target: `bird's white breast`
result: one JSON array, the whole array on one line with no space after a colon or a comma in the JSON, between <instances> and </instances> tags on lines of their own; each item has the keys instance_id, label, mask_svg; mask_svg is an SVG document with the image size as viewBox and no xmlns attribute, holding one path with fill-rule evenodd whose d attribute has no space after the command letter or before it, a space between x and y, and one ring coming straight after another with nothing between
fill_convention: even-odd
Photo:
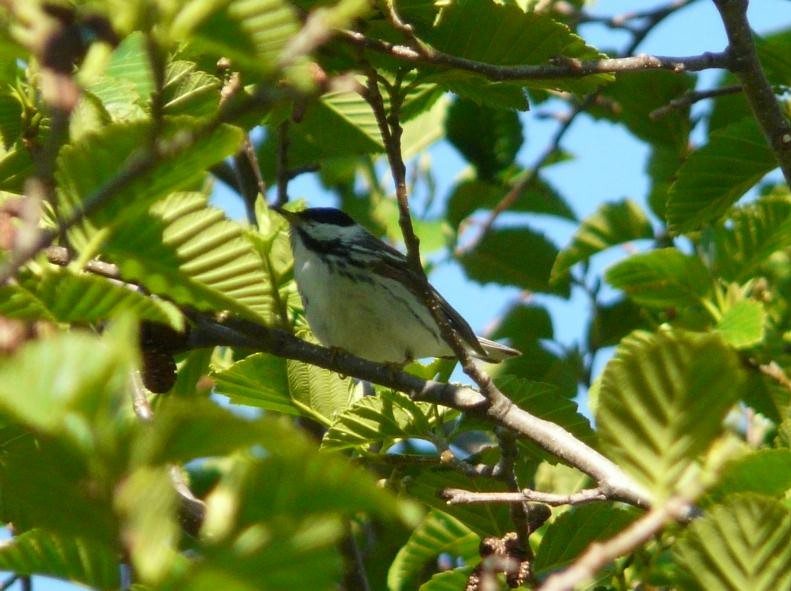
<instances>
[{"instance_id":1,"label":"bird's white breast","mask_svg":"<svg viewBox=\"0 0 791 591\"><path fill-rule=\"evenodd\" d=\"M308 323L319 341L326 346L337 347L356 355L376 362L399 363L415 358L449 355L450 349L439 335L439 331L429 312L404 286L392 279L381 277L372 282L368 271L347 266L342 274L337 267L332 273L327 262L296 239L293 243L295 262L295 277L302 297Z\"/></svg>"}]
</instances>

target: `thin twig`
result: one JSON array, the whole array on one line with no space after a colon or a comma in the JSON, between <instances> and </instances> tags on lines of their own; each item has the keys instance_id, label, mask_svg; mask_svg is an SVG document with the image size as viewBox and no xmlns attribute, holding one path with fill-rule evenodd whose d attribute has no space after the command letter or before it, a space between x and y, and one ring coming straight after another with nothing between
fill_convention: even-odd
<instances>
[{"instance_id":1,"label":"thin twig","mask_svg":"<svg viewBox=\"0 0 791 591\"><path fill-rule=\"evenodd\" d=\"M791 380L780 365L773 361L768 363L759 365L759 370L765 375L772 379L787 390L791 391Z\"/></svg>"},{"instance_id":2,"label":"thin twig","mask_svg":"<svg viewBox=\"0 0 791 591\"><path fill-rule=\"evenodd\" d=\"M289 140L288 133L289 125L288 121L284 121L278 128L277 149L277 193L276 206L280 207L284 205L288 202L288 184L290 179L288 165L288 152Z\"/></svg>"},{"instance_id":3,"label":"thin twig","mask_svg":"<svg viewBox=\"0 0 791 591\"><path fill-rule=\"evenodd\" d=\"M362 554L354 534L351 522L349 523L346 534L341 542L341 548L346 562L345 583L345 589L348 591L370 591L370 586Z\"/></svg>"},{"instance_id":4,"label":"thin twig","mask_svg":"<svg viewBox=\"0 0 791 591\"><path fill-rule=\"evenodd\" d=\"M681 519L688 513L689 502L685 497L675 496L656 506L611 539L600 543L595 542L567 569L549 577L538 591L571 591L581 584L589 580L602 568L617 558L634 550L643 544L660 531L668 521Z\"/></svg>"},{"instance_id":5,"label":"thin twig","mask_svg":"<svg viewBox=\"0 0 791 591\"><path fill-rule=\"evenodd\" d=\"M495 503L519 504L527 502L543 503L551 506L576 505L608 500L607 494L599 488L586 489L570 494L563 494L549 493L526 489L516 492L477 492L460 489L447 488L440 493L449 505L462 504Z\"/></svg>"},{"instance_id":6,"label":"thin twig","mask_svg":"<svg viewBox=\"0 0 791 591\"><path fill-rule=\"evenodd\" d=\"M121 279L120 272L117 266L114 264L96 260L92 260L87 262L84 268L91 273L115 280ZM61 266L66 266L72 261L72 257L65 247L55 246L51 246L46 249L46 255L49 262Z\"/></svg>"},{"instance_id":7,"label":"thin twig","mask_svg":"<svg viewBox=\"0 0 791 591\"><path fill-rule=\"evenodd\" d=\"M475 73L494 81L518 81L543 79L580 78L596 74L637 72L652 70L670 70L676 72L686 72L710 69L728 69L730 65L730 55L724 52L708 52L693 56L677 57L642 55L620 58L609 58L597 60L559 59L555 63L535 65L506 66L476 61L451 55L431 48L425 53L416 52L413 48L367 37L363 34L355 31L342 31L341 38L353 45L388 55L408 63L447 67Z\"/></svg>"},{"instance_id":8,"label":"thin twig","mask_svg":"<svg viewBox=\"0 0 791 591\"><path fill-rule=\"evenodd\" d=\"M783 113L760 63L747 15L748 0L714 0L715 5L720 13L729 41L728 51L732 61L731 70L741 83L745 97L753 113L776 157L787 183L791 185L791 125Z\"/></svg>"},{"instance_id":9,"label":"thin twig","mask_svg":"<svg viewBox=\"0 0 791 591\"><path fill-rule=\"evenodd\" d=\"M673 99L668 103L650 112L648 117L653 121L658 120L675 110L684 109L699 101L722 96L736 94L742 92L742 85L732 85L724 87L699 91L695 90L688 91L679 97Z\"/></svg>"}]
</instances>

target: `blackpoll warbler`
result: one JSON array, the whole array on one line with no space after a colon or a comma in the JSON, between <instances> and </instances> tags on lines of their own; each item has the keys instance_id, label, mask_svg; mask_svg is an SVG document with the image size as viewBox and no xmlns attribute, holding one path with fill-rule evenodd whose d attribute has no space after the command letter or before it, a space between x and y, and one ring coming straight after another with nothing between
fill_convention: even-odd
<instances>
[{"instance_id":1,"label":"blackpoll warbler","mask_svg":"<svg viewBox=\"0 0 791 591\"><path fill-rule=\"evenodd\" d=\"M323 345L342 349L362 358L381 363L403 364L417 358L454 356L452 350L442 337L439 327L417 292L421 279L409 268L406 257L371 234L342 211L331 208L312 208L296 213L277 209L290 223L295 277L302 299L308 323L316 337ZM470 353L477 358L491 362L498 362L509 357L519 355L519 351L475 335L468 323L431 287L439 302L443 313Z\"/></svg>"}]
</instances>

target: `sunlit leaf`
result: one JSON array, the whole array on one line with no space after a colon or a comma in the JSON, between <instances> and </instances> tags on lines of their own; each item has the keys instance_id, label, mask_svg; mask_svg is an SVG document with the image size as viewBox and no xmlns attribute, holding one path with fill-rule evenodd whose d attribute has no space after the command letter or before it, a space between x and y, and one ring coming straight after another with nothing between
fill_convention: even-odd
<instances>
[{"instance_id":1,"label":"sunlit leaf","mask_svg":"<svg viewBox=\"0 0 791 591\"><path fill-rule=\"evenodd\" d=\"M459 558L467 562L476 560L478 553L479 537L461 522L443 512L434 510L415 528L406 544L398 552L388 572L388 588L392 591L411 591L425 578L425 573L435 571L437 561L442 554L447 554L455 559Z\"/></svg>"},{"instance_id":2,"label":"sunlit leaf","mask_svg":"<svg viewBox=\"0 0 791 591\"><path fill-rule=\"evenodd\" d=\"M681 568L705 591L731 590L736 591L747 589L758 591L773 591L791 587L791 546L788 542L791 537L791 510L781 502L754 494L740 494L729 497L723 504L708 508L704 516L694 521L678 541L674 549L675 558Z\"/></svg>"},{"instance_id":3,"label":"sunlit leaf","mask_svg":"<svg viewBox=\"0 0 791 591\"><path fill-rule=\"evenodd\" d=\"M726 496L734 493L751 492L774 497L782 497L791 487L791 472L788 468L791 464L791 449L760 449L732 461L724 466L719 482L708 494L710 500L719 500Z\"/></svg>"},{"instance_id":4,"label":"sunlit leaf","mask_svg":"<svg viewBox=\"0 0 791 591\"><path fill-rule=\"evenodd\" d=\"M759 343L764 339L766 319L766 313L762 304L754 300L742 300L726 310L717 323L717 329L725 342L737 349L747 348Z\"/></svg>"},{"instance_id":5,"label":"sunlit leaf","mask_svg":"<svg viewBox=\"0 0 791 591\"><path fill-rule=\"evenodd\" d=\"M566 567L586 549L594 541L606 540L620 531L636 518L635 511L615 507L605 504L592 504L575 507L563 513L548 525L539 545L533 565L534 572L539 576L544 576L556 570Z\"/></svg>"},{"instance_id":6,"label":"sunlit leaf","mask_svg":"<svg viewBox=\"0 0 791 591\"><path fill-rule=\"evenodd\" d=\"M711 280L706 269L697 257L686 255L674 248L663 248L633 255L608 269L605 276L607 281L614 287L621 289L637 303L650 306L681 306L697 304L711 289Z\"/></svg>"},{"instance_id":7,"label":"sunlit leaf","mask_svg":"<svg viewBox=\"0 0 791 591\"><path fill-rule=\"evenodd\" d=\"M695 230L705 223L716 220L726 213L728 209L766 174L778 166L775 156L754 118L749 117L711 134L708 143L691 154L678 171L677 179L670 189L666 212L669 229L675 233Z\"/></svg>"},{"instance_id":8,"label":"sunlit leaf","mask_svg":"<svg viewBox=\"0 0 791 591\"><path fill-rule=\"evenodd\" d=\"M596 416L597 432L604 451L642 484L648 487L657 498L663 498L672 493L679 484L686 470L720 433L725 415L741 394L740 387L744 377L739 360L718 336L675 332L646 333L636 332L622 341L603 373Z\"/></svg>"},{"instance_id":9,"label":"sunlit leaf","mask_svg":"<svg viewBox=\"0 0 791 591\"><path fill-rule=\"evenodd\" d=\"M121 583L116 549L105 546L99 542L60 535L40 529L35 529L23 533L0 545L0 569L22 575L43 575L80 583L95 588L103 590L117 589Z\"/></svg>"}]
</instances>

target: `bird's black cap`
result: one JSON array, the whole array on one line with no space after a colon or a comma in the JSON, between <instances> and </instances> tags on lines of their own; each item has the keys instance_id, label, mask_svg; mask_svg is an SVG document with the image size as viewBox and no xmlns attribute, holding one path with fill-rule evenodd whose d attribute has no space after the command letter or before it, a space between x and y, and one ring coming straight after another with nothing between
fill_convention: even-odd
<instances>
[{"instance_id":1,"label":"bird's black cap","mask_svg":"<svg viewBox=\"0 0 791 591\"><path fill-rule=\"evenodd\" d=\"M313 222L334 225L344 227L352 226L356 223L351 217L339 209L333 208L310 208L297 212L292 212L285 210L280 207L274 207L273 209L285 217L292 224L299 225L305 222Z\"/></svg>"}]
</instances>

